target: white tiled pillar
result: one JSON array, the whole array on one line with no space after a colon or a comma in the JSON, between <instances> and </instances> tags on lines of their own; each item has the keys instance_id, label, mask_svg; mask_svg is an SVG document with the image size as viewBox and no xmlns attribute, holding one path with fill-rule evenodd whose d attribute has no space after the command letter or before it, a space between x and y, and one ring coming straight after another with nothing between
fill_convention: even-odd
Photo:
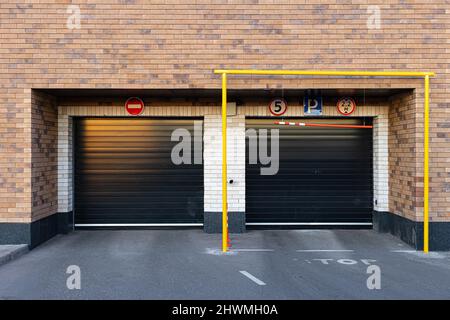
<instances>
[{"instance_id":1,"label":"white tiled pillar","mask_svg":"<svg viewBox=\"0 0 450 320\"><path fill-rule=\"evenodd\" d=\"M373 119L373 165L374 211L385 212L389 211L389 201L388 197L389 193L388 154L388 119L386 115L379 115Z\"/></svg>"},{"instance_id":2,"label":"white tiled pillar","mask_svg":"<svg viewBox=\"0 0 450 320\"><path fill-rule=\"evenodd\" d=\"M58 115L58 212L63 213L72 211L72 159L72 119L60 109Z\"/></svg>"},{"instance_id":3,"label":"white tiled pillar","mask_svg":"<svg viewBox=\"0 0 450 320\"><path fill-rule=\"evenodd\" d=\"M204 199L205 223L216 224L221 221L222 203L222 126L221 115L205 115L204 120ZM229 116L227 120L227 171L228 181L233 180L232 184L228 183L228 211L230 216L229 221L230 229L237 228L235 223L244 223L242 219L245 219L245 115L238 115L236 116ZM240 222L231 219L239 216ZM219 227L216 225L213 229ZM208 229L209 225L204 228Z\"/></svg>"}]
</instances>

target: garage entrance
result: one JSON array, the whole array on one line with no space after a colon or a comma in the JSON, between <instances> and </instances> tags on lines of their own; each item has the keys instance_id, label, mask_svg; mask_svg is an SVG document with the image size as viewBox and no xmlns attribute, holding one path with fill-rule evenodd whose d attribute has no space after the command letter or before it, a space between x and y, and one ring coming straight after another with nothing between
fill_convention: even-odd
<instances>
[{"instance_id":1,"label":"garage entrance","mask_svg":"<svg viewBox=\"0 0 450 320\"><path fill-rule=\"evenodd\" d=\"M261 164L249 164L248 158L249 148L249 139L247 139L246 184L246 220L248 225L282 224L287 225L309 225L314 224L328 226L339 225L370 226L372 221L373 199L372 134L372 129L354 129L280 126L275 124L273 119L246 119L246 129L253 128L257 133L261 129L279 129L279 169L276 175L261 175ZM302 118L301 122L348 124L352 125L371 124L369 119L306 119Z\"/></svg>"},{"instance_id":2,"label":"garage entrance","mask_svg":"<svg viewBox=\"0 0 450 320\"><path fill-rule=\"evenodd\" d=\"M74 125L74 213L76 226L91 226L114 225L123 226L141 224L203 224L203 164L185 164L175 165L171 159L171 150L179 141L171 141L171 133L178 128L187 129L194 137L194 121L202 121L202 119L171 119L141 118L137 119L105 118L74 118Z\"/></svg>"}]
</instances>

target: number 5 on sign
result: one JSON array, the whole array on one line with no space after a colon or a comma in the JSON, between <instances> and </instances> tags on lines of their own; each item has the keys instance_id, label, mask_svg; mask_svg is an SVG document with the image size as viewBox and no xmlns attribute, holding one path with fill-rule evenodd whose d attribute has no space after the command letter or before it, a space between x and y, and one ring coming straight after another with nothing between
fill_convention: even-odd
<instances>
[{"instance_id":1,"label":"number 5 on sign","mask_svg":"<svg viewBox=\"0 0 450 320\"><path fill-rule=\"evenodd\" d=\"M287 104L285 100L280 98L279 98L272 100L269 105L269 110L272 115L276 116L280 116L284 114L287 110Z\"/></svg>"}]
</instances>

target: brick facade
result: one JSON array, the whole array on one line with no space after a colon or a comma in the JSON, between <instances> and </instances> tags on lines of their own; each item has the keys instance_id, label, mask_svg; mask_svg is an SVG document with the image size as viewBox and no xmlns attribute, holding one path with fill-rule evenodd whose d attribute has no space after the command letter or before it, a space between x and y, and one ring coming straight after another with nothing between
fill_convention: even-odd
<instances>
[{"instance_id":1,"label":"brick facade","mask_svg":"<svg viewBox=\"0 0 450 320\"><path fill-rule=\"evenodd\" d=\"M32 89L155 89L220 88L220 78L211 71L216 68L367 70L423 70L436 72L436 77L431 79L430 184L430 214L432 221L450 221L450 202L447 195L450 187L449 157L450 52L448 48L450 20L448 16L450 5L444 0L430 2L414 1L376 1L381 11L380 29L370 29L367 24L370 15L367 2L315 1L309 4L302 1L267 1L263 0L225 1L202 0L190 5L178 0L145 1L141 0L125 1L110 0L69 2L60 0L28 1L21 3L11 0L3 0L0 5L0 100L2 107L0 114L0 223L28 223L57 211L55 201L55 153L61 159L70 158L66 145L56 144L55 137L67 134L50 127L57 119L52 106L54 99ZM423 81L419 79L319 79L284 77L230 77L228 87L238 89L263 88L323 88L362 88L409 89L410 93L392 97L388 113L389 135L389 211L414 220L421 220L423 201L421 193L423 187L422 142ZM78 4L81 11L80 28L70 29L66 25L73 11L67 11L70 4ZM70 187L60 179L58 188L70 193ZM58 201L58 208L70 209L70 202ZM58 130L70 125L59 118ZM385 156L385 151L378 148L379 156ZM384 175L377 176L383 184Z\"/></svg>"},{"instance_id":2,"label":"brick facade","mask_svg":"<svg viewBox=\"0 0 450 320\"><path fill-rule=\"evenodd\" d=\"M32 202L31 179L31 93L31 89L14 89L0 88L0 99L3 111L0 114L0 166L1 170L0 183L0 220L7 223L26 223L31 221Z\"/></svg>"},{"instance_id":3,"label":"brick facade","mask_svg":"<svg viewBox=\"0 0 450 320\"><path fill-rule=\"evenodd\" d=\"M31 104L32 106L32 153L31 171L32 187L32 221L39 220L55 213L57 208L57 133L58 125L56 99L50 95L33 91Z\"/></svg>"},{"instance_id":4,"label":"brick facade","mask_svg":"<svg viewBox=\"0 0 450 320\"><path fill-rule=\"evenodd\" d=\"M390 188L390 197L389 210L394 213L408 218L414 220L419 219L418 210L423 207L423 173L416 172L416 163L422 160L416 152L415 138L416 122L416 112L414 95L410 94L402 94L392 98L389 110L389 144L390 154L389 171L391 183Z\"/></svg>"}]
</instances>

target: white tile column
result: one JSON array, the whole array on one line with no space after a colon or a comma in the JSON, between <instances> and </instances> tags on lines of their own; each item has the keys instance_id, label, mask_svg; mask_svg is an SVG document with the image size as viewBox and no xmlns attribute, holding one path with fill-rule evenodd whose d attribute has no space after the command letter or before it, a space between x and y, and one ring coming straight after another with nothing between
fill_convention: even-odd
<instances>
[{"instance_id":1,"label":"white tile column","mask_svg":"<svg viewBox=\"0 0 450 320\"><path fill-rule=\"evenodd\" d=\"M204 186L205 190L204 205L204 210L208 212L222 212L222 142L221 115L206 115L204 119ZM238 116L229 116L227 120L227 149L228 155L227 162L227 169L228 182L231 178L234 182L228 185L228 211L233 212L245 212L245 116L240 115Z\"/></svg>"},{"instance_id":2,"label":"white tile column","mask_svg":"<svg viewBox=\"0 0 450 320\"><path fill-rule=\"evenodd\" d=\"M205 223L214 224L212 228L217 231L220 229L222 206L222 124L221 115L205 115L204 120L204 198ZM232 184L228 183L228 202L229 222L230 230L238 227L237 224L242 224L245 213L245 115L238 115L236 116L228 116L227 123L227 181L233 180Z\"/></svg>"},{"instance_id":3,"label":"white tile column","mask_svg":"<svg viewBox=\"0 0 450 320\"><path fill-rule=\"evenodd\" d=\"M388 156L388 118L384 115L379 115L373 119L373 176L374 210L381 212L387 212L389 209L389 189Z\"/></svg>"},{"instance_id":4,"label":"white tile column","mask_svg":"<svg viewBox=\"0 0 450 320\"><path fill-rule=\"evenodd\" d=\"M73 202L72 195L72 121L71 117L64 113L61 108L58 111L58 212L68 212L72 211L72 204Z\"/></svg>"}]
</instances>

